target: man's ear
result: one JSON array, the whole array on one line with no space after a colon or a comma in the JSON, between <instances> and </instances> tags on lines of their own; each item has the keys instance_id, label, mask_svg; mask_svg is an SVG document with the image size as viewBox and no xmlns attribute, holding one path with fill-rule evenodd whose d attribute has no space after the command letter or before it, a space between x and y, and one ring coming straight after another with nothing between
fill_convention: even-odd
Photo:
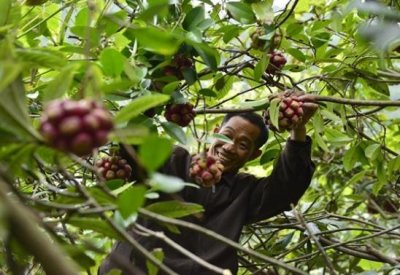
<instances>
[{"instance_id":1,"label":"man's ear","mask_svg":"<svg viewBox=\"0 0 400 275\"><path fill-rule=\"evenodd\" d=\"M262 151L260 149L256 149L253 153L250 158L250 160L253 160L257 158L261 155Z\"/></svg>"}]
</instances>

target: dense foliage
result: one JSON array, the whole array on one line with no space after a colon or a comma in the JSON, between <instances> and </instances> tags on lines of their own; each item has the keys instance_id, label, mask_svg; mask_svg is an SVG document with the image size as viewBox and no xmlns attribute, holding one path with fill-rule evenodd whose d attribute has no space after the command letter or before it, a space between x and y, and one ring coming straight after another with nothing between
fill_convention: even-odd
<instances>
[{"instance_id":1,"label":"dense foliage","mask_svg":"<svg viewBox=\"0 0 400 275\"><path fill-rule=\"evenodd\" d=\"M156 173L177 143L194 153L202 151L214 138L227 140L224 136L208 134L221 122L222 114L241 109L263 111L269 106L268 96L291 88L317 95L320 107L307 129L313 140L313 159L318 167L311 186L295 210L246 228L240 244L240 274L251 274L259 270L284 274L289 267L305 274L322 274L326 272L341 274L395 274L400 267L400 173L399 112L400 85L400 6L397 1L346 1L292 0L282 5L282 1L262 0L231 1L149 0L43 0L0 0L0 195L1 271L12 274L54 272L74 275L77 270L92 275L116 239L130 239L124 229L140 215L163 222L166 229L176 231L182 225L176 219L201 211L201 206L176 202L151 203L162 192L175 192L186 186L194 188L192 184ZM94 99L112 114L114 126L106 144L85 139L84 157L75 156L64 144L56 146L41 134L45 107L54 99L87 100ZM287 133L274 132L264 148L261 157L246 165L245 170L260 176L268 175L287 137ZM121 144L135 144L126 150L137 159L138 167L126 167L123 160L120 165L129 173L132 169L138 181L126 182L125 172L116 178L118 167L110 169ZM57 121L61 129L55 136L71 131L80 134L90 126L93 136L104 119L82 119L65 124ZM162 258L162 251L149 251L149 274L155 274ZM139 226L135 230L148 235L157 234ZM72 116L63 104L63 108L62 119ZM278 112L276 105L271 104L272 117ZM91 146L98 148L89 155L85 150ZM74 263L63 256L70 255Z\"/></svg>"}]
</instances>

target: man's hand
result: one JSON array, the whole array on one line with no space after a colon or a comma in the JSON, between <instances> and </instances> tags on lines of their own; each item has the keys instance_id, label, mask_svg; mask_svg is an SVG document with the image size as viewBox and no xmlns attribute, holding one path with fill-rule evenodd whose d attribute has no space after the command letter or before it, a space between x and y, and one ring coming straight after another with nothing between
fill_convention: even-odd
<instances>
[{"instance_id":1,"label":"man's hand","mask_svg":"<svg viewBox=\"0 0 400 275\"><path fill-rule=\"evenodd\" d=\"M291 138L292 140L301 141L306 141L306 128L305 126L307 123L315 113L318 108L318 104L315 103L315 96L311 94L300 94L295 96L298 100L303 102L302 109L303 107L303 114L302 119L296 126L296 127L291 130Z\"/></svg>"}]
</instances>

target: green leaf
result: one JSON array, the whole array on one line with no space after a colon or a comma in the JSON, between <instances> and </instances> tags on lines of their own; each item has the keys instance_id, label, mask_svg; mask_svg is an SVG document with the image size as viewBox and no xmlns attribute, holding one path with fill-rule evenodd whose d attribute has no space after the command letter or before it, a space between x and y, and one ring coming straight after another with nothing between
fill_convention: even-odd
<instances>
[{"instance_id":1,"label":"green leaf","mask_svg":"<svg viewBox=\"0 0 400 275\"><path fill-rule=\"evenodd\" d=\"M348 171L352 170L357 162L358 161L360 160L359 155L359 146L357 145L353 146L351 146L349 150L344 154L343 159L343 166L346 171Z\"/></svg>"},{"instance_id":2,"label":"green leaf","mask_svg":"<svg viewBox=\"0 0 400 275\"><path fill-rule=\"evenodd\" d=\"M174 193L178 192L184 188L185 184L185 182L180 178L166 175L158 173L154 173L151 179L150 180L150 186L155 190L159 190L168 193Z\"/></svg>"},{"instance_id":3,"label":"green leaf","mask_svg":"<svg viewBox=\"0 0 400 275\"><path fill-rule=\"evenodd\" d=\"M114 121L117 124L127 122L131 119L137 116L141 113L151 108L155 107L164 103L168 101L170 97L166 95L160 94L151 94L149 95L145 95L135 99L130 103L126 106L121 109L115 116Z\"/></svg>"},{"instance_id":4,"label":"green leaf","mask_svg":"<svg viewBox=\"0 0 400 275\"><path fill-rule=\"evenodd\" d=\"M204 20L205 18L205 11L203 7L201 6L199 6L192 9L187 13L183 22L182 25L183 28L188 31L191 31L197 28L198 24Z\"/></svg>"},{"instance_id":5,"label":"green leaf","mask_svg":"<svg viewBox=\"0 0 400 275\"><path fill-rule=\"evenodd\" d=\"M206 96L212 97L216 97L217 95L213 90L205 88L206 89L201 89L197 92L200 94Z\"/></svg>"},{"instance_id":6,"label":"green leaf","mask_svg":"<svg viewBox=\"0 0 400 275\"><path fill-rule=\"evenodd\" d=\"M274 19L274 13L272 5L273 5L273 0L269 0L260 2L256 3L252 3L251 6L253 11L257 18L260 22L272 22Z\"/></svg>"},{"instance_id":7,"label":"green leaf","mask_svg":"<svg viewBox=\"0 0 400 275\"><path fill-rule=\"evenodd\" d=\"M139 42L140 46L149 51L157 53L163 55L172 55L176 53L183 39L176 35L170 32L153 27L147 27L145 28L139 28L131 30L131 31Z\"/></svg>"},{"instance_id":8,"label":"green leaf","mask_svg":"<svg viewBox=\"0 0 400 275\"><path fill-rule=\"evenodd\" d=\"M44 67L57 69L66 65L66 60L64 56L61 52L49 49L41 48L34 48L24 49L19 48L15 49L16 55L21 62L30 63L34 68L40 67Z\"/></svg>"},{"instance_id":9,"label":"green leaf","mask_svg":"<svg viewBox=\"0 0 400 275\"><path fill-rule=\"evenodd\" d=\"M263 165L277 158L278 157L281 150L277 149L270 149L266 151L265 152L261 157L260 160L260 165Z\"/></svg>"},{"instance_id":10,"label":"green leaf","mask_svg":"<svg viewBox=\"0 0 400 275\"><path fill-rule=\"evenodd\" d=\"M21 140L32 141L41 139L39 133L33 128L30 120L28 116L26 99L24 86L21 79L19 78L13 82L5 89L0 91L0 128L6 129L12 132L16 135L16 141Z\"/></svg>"},{"instance_id":11,"label":"green leaf","mask_svg":"<svg viewBox=\"0 0 400 275\"><path fill-rule=\"evenodd\" d=\"M210 138L219 140L226 143L230 144L234 144L234 142L228 137L222 134L216 133L212 133L214 134L210 135Z\"/></svg>"},{"instance_id":12,"label":"green leaf","mask_svg":"<svg viewBox=\"0 0 400 275\"><path fill-rule=\"evenodd\" d=\"M145 77L148 71L147 67L132 65L128 62L130 61L125 61L124 64L124 71L125 73L131 81L132 82L136 84L141 82Z\"/></svg>"},{"instance_id":13,"label":"green leaf","mask_svg":"<svg viewBox=\"0 0 400 275\"><path fill-rule=\"evenodd\" d=\"M187 139L185 133L182 128L178 125L174 123L170 122L162 122L161 125L166 133L173 138L183 145L187 144Z\"/></svg>"},{"instance_id":14,"label":"green leaf","mask_svg":"<svg viewBox=\"0 0 400 275\"><path fill-rule=\"evenodd\" d=\"M341 118L334 113L326 109L322 109L320 112L320 114L324 117L328 118L333 121L336 122L340 122L342 121Z\"/></svg>"},{"instance_id":15,"label":"green leaf","mask_svg":"<svg viewBox=\"0 0 400 275\"><path fill-rule=\"evenodd\" d=\"M314 133L314 138L319 147L325 151L326 152L330 152L330 151L327 145L323 139L320 133L316 131Z\"/></svg>"},{"instance_id":16,"label":"green leaf","mask_svg":"<svg viewBox=\"0 0 400 275\"><path fill-rule=\"evenodd\" d=\"M4 0L0 1L0 26L5 26L8 20L9 15L11 8L11 4L12 4L11 0Z\"/></svg>"},{"instance_id":17,"label":"green leaf","mask_svg":"<svg viewBox=\"0 0 400 275\"><path fill-rule=\"evenodd\" d=\"M238 36L241 30L241 29L239 26L235 25L224 25L226 26L222 26L217 32L223 34L223 39L224 43L228 43L234 38Z\"/></svg>"},{"instance_id":18,"label":"green leaf","mask_svg":"<svg viewBox=\"0 0 400 275\"><path fill-rule=\"evenodd\" d=\"M328 142L335 143L339 145L343 145L347 144L352 141L354 139L337 130L325 127L325 137L326 137Z\"/></svg>"},{"instance_id":19,"label":"green leaf","mask_svg":"<svg viewBox=\"0 0 400 275\"><path fill-rule=\"evenodd\" d=\"M67 93L73 81L73 78L76 72L77 72L78 66L77 64L69 64L61 70L59 74L50 81L47 86L43 93L43 101L47 101L55 99L62 97L65 93Z\"/></svg>"},{"instance_id":20,"label":"green leaf","mask_svg":"<svg viewBox=\"0 0 400 275\"><path fill-rule=\"evenodd\" d=\"M0 64L0 91L4 90L7 86L8 86L20 75L23 69L23 68L22 64L16 63L12 61L1 61Z\"/></svg>"},{"instance_id":21,"label":"green leaf","mask_svg":"<svg viewBox=\"0 0 400 275\"><path fill-rule=\"evenodd\" d=\"M219 55L217 51L206 44L205 43L199 44L198 43L193 45L193 46L197 52L201 57L206 64L211 70L216 71L219 61Z\"/></svg>"},{"instance_id":22,"label":"green leaf","mask_svg":"<svg viewBox=\"0 0 400 275\"><path fill-rule=\"evenodd\" d=\"M226 7L229 12L234 19L244 24L248 24L255 23L256 19L254 14L250 5L242 2L227 2Z\"/></svg>"},{"instance_id":23,"label":"green leaf","mask_svg":"<svg viewBox=\"0 0 400 275\"><path fill-rule=\"evenodd\" d=\"M86 268L87 269L95 265L96 263L94 260L85 253L85 247L79 245L73 244L75 245L63 245L62 247L74 261L78 263L82 268Z\"/></svg>"},{"instance_id":24,"label":"green leaf","mask_svg":"<svg viewBox=\"0 0 400 275\"><path fill-rule=\"evenodd\" d=\"M358 182L364 178L364 177L367 173L367 171L362 171L356 174L348 181L346 185L349 185L350 186Z\"/></svg>"},{"instance_id":25,"label":"green leaf","mask_svg":"<svg viewBox=\"0 0 400 275\"><path fill-rule=\"evenodd\" d=\"M105 48L101 53L99 59L100 57L100 61L103 70L106 75L113 76L115 77L120 75L124 69L124 65L126 58L121 53L116 50L112 48Z\"/></svg>"},{"instance_id":26,"label":"green leaf","mask_svg":"<svg viewBox=\"0 0 400 275\"><path fill-rule=\"evenodd\" d=\"M168 7L169 1L167 0L149 0L147 1L148 5L147 9L141 12L138 16L139 19L147 21L151 21L155 16L159 16L160 18L164 18L167 16L168 12Z\"/></svg>"},{"instance_id":27,"label":"green leaf","mask_svg":"<svg viewBox=\"0 0 400 275\"><path fill-rule=\"evenodd\" d=\"M181 71L187 84L187 85L191 85L196 82L197 78L197 76L196 72L194 68L185 68L181 70Z\"/></svg>"},{"instance_id":28,"label":"green leaf","mask_svg":"<svg viewBox=\"0 0 400 275\"><path fill-rule=\"evenodd\" d=\"M275 98L271 100L269 109L268 110L270 117L272 125L279 129L279 110L280 100L281 99Z\"/></svg>"},{"instance_id":29,"label":"green leaf","mask_svg":"<svg viewBox=\"0 0 400 275\"><path fill-rule=\"evenodd\" d=\"M268 52L264 52L263 55L260 60L256 65L254 71L254 79L257 81L259 81L264 73L269 63L269 56Z\"/></svg>"},{"instance_id":30,"label":"green leaf","mask_svg":"<svg viewBox=\"0 0 400 275\"><path fill-rule=\"evenodd\" d=\"M252 108L256 110L256 111L261 110L266 110L269 106L270 105L268 97L260 100L252 100L246 101L241 103L241 107L244 108Z\"/></svg>"},{"instance_id":31,"label":"green leaf","mask_svg":"<svg viewBox=\"0 0 400 275\"><path fill-rule=\"evenodd\" d=\"M118 209L122 217L125 219L137 212L140 207L142 207L145 201L145 196L147 189L145 186L131 186L120 194L117 199L117 201Z\"/></svg>"},{"instance_id":32,"label":"green leaf","mask_svg":"<svg viewBox=\"0 0 400 275\"><path fill-rule=\"evenodd\" d=\"M150 275L157 275L159 270L158 267L148 260L146 260L147 274ZM164 253L162 249L160 248L156 248L151 251L151 253L152 255L161 262L163 261L164 257Z\"/></svg>"},{"instance_id":33,"label":"green leaf","mask_svg":"<svg viewBox=\"0 0 400 275\"><path fill-rule=\"evenodd\" d=\"M306 57L303 53L303 52L296 48L290 48L286 50L288 53L298 60L302 62L305 62L306 61Z\"/></svg>"},{"instance_id":34,"label":"green leaf","mask_svg":"<svg viewBox=\"0 0 400 275\"><path fill-rule=\"evenodd\" d=\"M371 144L366 148L364 152L365 152L365 156L371 160L376 160L379 155L381 151L381 145L379 144Z\"/></svg>"},{"instance_id":35,"label":"green leaf","mask_svg":"<svg viewBox=\"0 0 400 275\"><path fill-rule=\"evenodd\" d=\"M99 233L105 236L115 239L121 239L119 233L114 230L106 221L100 219L94 218L93 218L72 217L68 219L67 218L66 223L70 224L84 230L91 230L95 232Z\"/></svg>"},{"instance_id":36,"label":"green leaf","mask_svg":"<svg viewBox=\"0 0 400 275\"><path fill-rule=\"evenodd\" d=\"M388 170L389 174L393 173L394 172L398 172L396 171L400 170L400 156L398 156L393 159L389 161L388 166Z\"/></svg>"},{"instance_id":37,"label":"green leaf","mask_svg":"<svg viewBox=\"0 0 400 275\"><path fill-rule=\"evenodd\" d=\"M167 160L170 155L172 151L173 147L171 140L163 137L153 136L149 136L151 137L146 138L139 148L139 157L141 162L148 171L152 172L159 168Z\"/></svg>"},{"instance_id":38,"label":"green leaf","mask_svg":"<svg viewBox=\"0 0 400 275\"><path fill-rule=\"evenodd\" d=\"M149 134L150 133L148 128L142 125L129 125L129 127L126 127L114 130L113 133L110 138L112 141L125 143L128 144L139 144L143 142L143 141Z\"/></svg>"},{"instance_id":39,"label":"green leaf","mask_svg":"<svg viewBox=\"0 0 400 275\"><path fill-rule=\"evenodd\" d=\"M165 94L170 95L178 89L181 83L179 82L181 81L174 81L172 82L171 82L166 85L162 88L162 92Z\"/></svg>"},{"instance_id":40,"label":"green leaf","mask_svg":"<svg viewBox=\"0 0 400 275\"><path fill-rule=\"evenodd\" d=\"M172 218L179 218L194 214L203 212L204 210L203 206L199 204L184 202L173 200L174 201L169 201L157 202L149 205L145 208L148 210L155 213Z\"/></svg>"}]
</instances>

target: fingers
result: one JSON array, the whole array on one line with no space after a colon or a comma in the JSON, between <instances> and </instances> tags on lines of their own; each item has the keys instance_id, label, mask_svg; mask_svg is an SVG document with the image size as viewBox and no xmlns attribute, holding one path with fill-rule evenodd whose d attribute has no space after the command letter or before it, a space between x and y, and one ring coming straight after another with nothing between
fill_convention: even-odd
<instances>
[{"instance_id":1,"label":"fingers","mask_svg":"<svg viewBox=\"0 0 400 275\"><path fill-rule=\"evenodd\" d=\"M303 102L303 106L302 104L303 109L316 110L318 109L319 105L315 103L311 102Z\"/></svg>"},{"instance_id":2,"label":"fingers","mask_svg":"<svg viewBox=\"0 0 400 275\"><path fill-rule=\"evenodd\" d=\"M315 95L311 94L304 94L299 96L298 95L298 99L304 102L315 102L316 100L316 99Z\"/></svg>"}]
</instances>

